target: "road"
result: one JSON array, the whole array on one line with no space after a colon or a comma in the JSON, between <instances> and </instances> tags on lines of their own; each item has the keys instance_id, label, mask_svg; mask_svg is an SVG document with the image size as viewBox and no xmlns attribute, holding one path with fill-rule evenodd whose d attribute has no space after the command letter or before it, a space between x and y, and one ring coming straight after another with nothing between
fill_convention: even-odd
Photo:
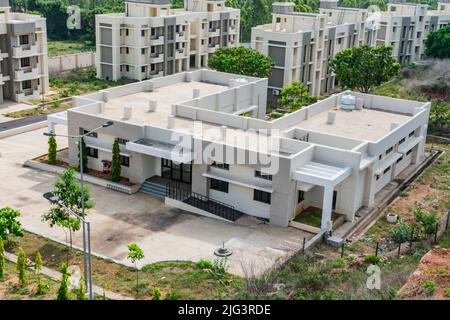
<instances>
[{"instance_id":1,"label":"road","mask_svg":"<svg viewBox=\"0 0 450 320\"><path fill-rule=\"evenodd\" d=\"M39 122L45 121L47 118L47 114L43 114L45 115L41 115L35 116L22 118L0 123L0 132L21 127Z\"/></svg>"}]
</instances>

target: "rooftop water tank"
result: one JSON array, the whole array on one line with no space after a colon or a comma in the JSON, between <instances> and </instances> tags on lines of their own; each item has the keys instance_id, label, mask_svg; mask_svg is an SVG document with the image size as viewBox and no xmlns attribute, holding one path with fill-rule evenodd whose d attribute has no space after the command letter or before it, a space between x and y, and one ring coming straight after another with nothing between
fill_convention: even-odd
<instances>
[{"instance_id":1,"label":"rooftop water tank","mask_svg":"<svg viewBox=\"0 0 450 320\"><path fill-rule=\"evenodd\" d=\"M356 109L356 98L354 95L350 94L344 94L341 96L340 103L340 108L346 110L352 110Z\"/></svg>"}]
</instances>

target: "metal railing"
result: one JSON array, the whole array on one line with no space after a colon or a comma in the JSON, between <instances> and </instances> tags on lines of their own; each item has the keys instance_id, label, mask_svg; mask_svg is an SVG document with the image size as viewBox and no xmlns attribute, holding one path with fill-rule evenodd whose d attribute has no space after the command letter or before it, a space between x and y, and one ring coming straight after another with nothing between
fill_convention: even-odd
<instances>
[{"instance_id":1,"label":"metal railing","mask_svg":"<svg viewBox=\"0 0 450 320\"><path fill-rule=\"evenodd\" d=\"M228 220L232 221L236 220L243 214L235 210L234 206L228 204L191 191L187 189L182 188L180 183L176 182L173 182L166 184L166 197L189 204L190 205L218 216Z\"/></svg>"}]
</instances>

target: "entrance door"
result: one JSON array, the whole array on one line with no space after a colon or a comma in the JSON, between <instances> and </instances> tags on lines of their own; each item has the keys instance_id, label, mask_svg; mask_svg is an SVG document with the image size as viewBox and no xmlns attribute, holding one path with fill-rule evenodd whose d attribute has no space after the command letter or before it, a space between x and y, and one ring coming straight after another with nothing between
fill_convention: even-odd
<instances>
[{"instance_id":1,"label":"entrance door","mask_svg":"<svg viewBox=\"0 0 450 320\"><path fill-rule=\"evenodd\" d=\"M166 159L162 159L162 177L172 180L181 182L191 184L192 176L191 174L192 170L192 163L184 164L177 164L170 160Z\"/></svg>"}]
</instances>

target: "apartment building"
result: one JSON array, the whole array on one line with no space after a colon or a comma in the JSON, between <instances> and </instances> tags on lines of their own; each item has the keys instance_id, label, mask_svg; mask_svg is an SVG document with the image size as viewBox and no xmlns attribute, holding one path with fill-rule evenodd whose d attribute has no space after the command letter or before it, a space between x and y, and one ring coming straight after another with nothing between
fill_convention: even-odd
<instances>
[{"instance_id":1,"label":"apartment building","mask_svg":"<svg viewBox=\"0 0 450 320\"><path fill-rule=\"evenodd\" d=\"M187 211L234 221L244 214L253 216L279 226L288 226L295 217L309 207L320 208L322 212L321 230L331 230L332 212L351 222L361 207L374 207L379 200L380 191L423 158L430 104L359 93L347 92L336 94L302 109L272 121L264 121L268 80L227 74L203 69L158 78L104 90L73 99L74 109L48 116L49 130L56 124L68 125L68 134L75 135L100 126L107 121L114 121L113 125L86 138L89 168L102 171L110 160L114 138L120 139L122 175L140 187L140 191L164 197L167 204ZM77 166L77 142L69 138L69 163ZM109 187L120 191L118 185Z\"/></svg>"},{"instance_id":2,"label":"apartment building","mask_svg":"<svg viewBox=\"0 0 450 320\"><path fill-rule=\"evenodd\" d=\"M277 2L273 4L272 23L253 28L251 45L253 49L271 57L275 63L272 74L269 78L269 98L276 99L282 86L298 80L308 86L311 94L320 95L333 91L335 84L334 76L329 70L328 64L337 52L353 46L362 44L375 45L376 41L376 32L371 21L367 21L368 10L345 8L335 12L337 1L321 1L321 14L294 12L295 3L286 2Z\"/></svg>"},{"instance_id":3,"label":"apartment building","mask_svg":"<svg viewBox=\"0 0 450 320\"><path fill-rule=\"evenodd\" d=\"M423 58L425 49L425 40L428 33L444 26L450 22L450 3L438 3L438 10L427 10L427 5L421 4L407 3L402 0L398 1L391 1L386 12L382 12L380 16L379 26L377 36L377 45L384 44L393 46L393 54L401 64L408 64L419 60Z\"/></svg>"},{"instance_id":4,"label":"apartment building","mask_svg":"<svg viewBox=\"0 0 450 320\"><path fill-rule=\"evenodd\" d=\"M294 3L273 3L272 24L258 26L252 29L252 48L273 58L275 66L269 80L269 99L275 102L282 86L298 80L308 86L311 94L316 95L323 95L332 92L335 86L335 77L328 67L329 62L337 52L354 46L366 44L372 46L384 44L393 46L393 54L402 65L422 59L425 50L424 42L428 33L450 23L450 3L438 3L438 10L427 10L427 5L405 3L401 0L388 4L388 11L369 14L368 9L358 9L337 7L338 0L320 0L320 14L315 14L294 12Z\"/></svg>"},{"instance_id":5,"label":"apartment building","mask_svg":"<svg viewBox=\"0 0 450 320\"><path fill-rule=\"evenodd\" d=\"M5 100L10 100L18 102L38 98L43 94L49 91L46 22L46 19L36 15L12 12L8 0L0 0L0 104Z\"/></svg>"},{"instance_id":6,"label":"apartment building","mask_svg":"<svg viewBox=\"0 0 450 320\"><path fill-rule=\"evenodd\" d=\"M237 46L239 42L240 18L240 10L226 7L224 0L186 0L184 9L171 9L171 0L126 0L125 5L125 13L96 15L97 53L96 57L97 77L105 79L116 80L123 78L139 80L148 79L207 66L208 59L219 47L230 46Z\"/></svg>"}]
</instances>

